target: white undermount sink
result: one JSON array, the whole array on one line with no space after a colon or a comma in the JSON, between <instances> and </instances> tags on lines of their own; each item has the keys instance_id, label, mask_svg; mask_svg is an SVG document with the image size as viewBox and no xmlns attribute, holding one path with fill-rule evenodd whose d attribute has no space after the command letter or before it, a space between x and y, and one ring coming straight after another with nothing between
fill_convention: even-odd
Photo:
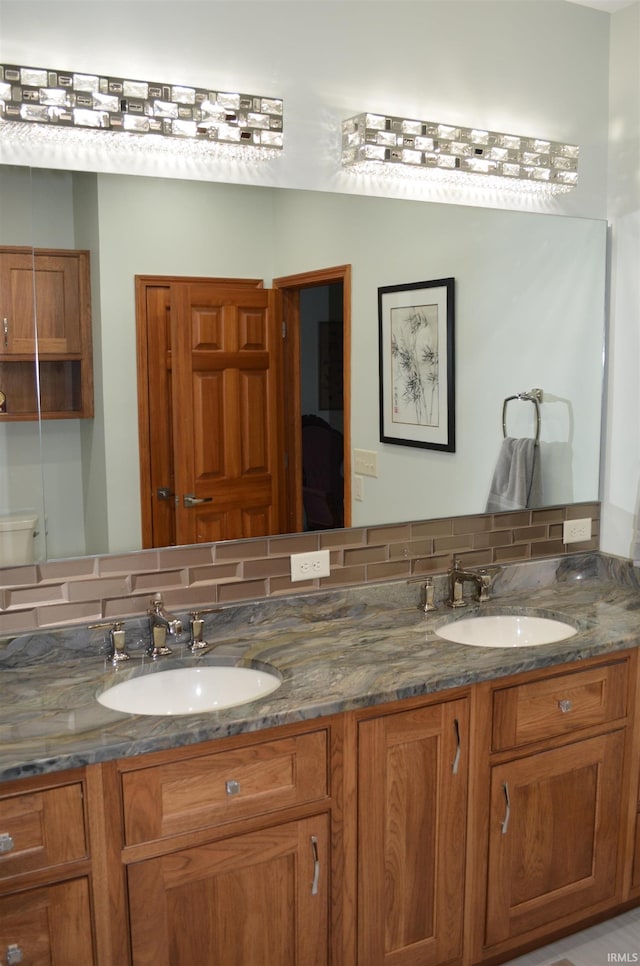
<instances>
[{"instance_id":1,"label":"white undermount sink","mask_svg":"<svg viewBox=\"0 0 640 966\"><path fill-rule=\"evenodd\" d=\"M283 683L276 672L270 672L259 668L226 666L204 666L195 667L160 670L126 680L107 689L98 696L98 701L105 706L114 710L131 714L150 715L183 715L203 713L232 707L247 703L275 691Z\"/></svg>"},{"instance_id":2,"label":"white undermount sink","mask_svg":"<svg viewBox=\"0 0 640 966\"><path fill-rule=\"evenodd\" d=\"M482 647L496 647L500 648L534 646L558 642L574 636L577 632L574 626L564 621L546 617L522 615L475 615L467 618L455 620L436 629L435 633L443 639L451 642Z\"/></svg>"}]
</instances>

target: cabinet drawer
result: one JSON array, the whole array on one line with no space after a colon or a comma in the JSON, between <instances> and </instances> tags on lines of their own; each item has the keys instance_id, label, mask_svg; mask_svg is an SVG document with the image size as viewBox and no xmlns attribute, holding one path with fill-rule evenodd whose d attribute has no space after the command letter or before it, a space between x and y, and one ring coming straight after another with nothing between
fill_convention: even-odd
<instances>
[{"instance_id":1,"label":"cabinet drawer","mask_svg":"<svg viewBox=\"0 0 640 966\"><path fill-rule=\"evenodd\" d=\"M328 789L327 760L327 731L322 731L268 742L138 770L123 774L123 790L126 844L130 845L254 816L325 797Z\"/></svg>"},{"instance_id":2,"label":"cabinet drawer","mask_svg":"<svg viewBox=\"0 0 640 966\"><path fill-rule=\"evenodd\" d=\"M58 787L0 799L0 879L23 873L55 866L87 857L87 841L85 831L82 790L80 782Z\"/></svg>"},{"instance_id":3,"label":"cabinet drawer","mask_svg":"<svg viewBox=\"0 0 640 966\"><path fill-rule=\"evenodd\" d=\"M580 728L600 725L624 717L627 712L627 662L625 660L495 691L493 699L493 751L498 751L565 734Z\"/></svg>"}]
</instances>

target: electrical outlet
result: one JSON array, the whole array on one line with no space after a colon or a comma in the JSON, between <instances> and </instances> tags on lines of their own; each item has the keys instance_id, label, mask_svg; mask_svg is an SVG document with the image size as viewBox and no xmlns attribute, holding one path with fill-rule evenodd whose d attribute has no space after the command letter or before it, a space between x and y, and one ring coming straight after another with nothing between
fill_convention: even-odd
<instances>
[{"instance_id":1,"label":"electrical outlet","mask_svg":"<svg viewBox=\"0 0 640 966\"><path fill-rule=\"evenodd\" d=\"M313 579L330 575L330 550L322 550L320 551L295 554L290 555L290 569L292 582Z\"/></svg>"},{"instance_id":2,"label":"electrical outlet","mask_svg":"<svg viewBox=\"0 0 640 966\"><path fill-rule=\"evenodd\" d=\"M591 539L592 532L591 527L592 522L591 518L577 519L564 521L563 526L563 543L566 544L574 542L578 542L587 541Z\"/></svg>"},{"instance_id":3,"label":"electrical outlet","mask_svg":"<svg viewBox=\"0 0 640 966\"><path fill-rule=\"evenodd\" d=\"M354 478L353 492L353 496L356 501L363 501L363 478L359 475L355 475Z\"/></svg>"},{"instance_id":4,"label":"electrical outlet","mask_svg":"<svg viewBox=\"0 0 640 966\"><path fill-rule=\"evenodd\" d=\"M378 477L377 464L377 452L359 449L354 449L354 472L365 476Z\"/></svg>"}]
</instances>

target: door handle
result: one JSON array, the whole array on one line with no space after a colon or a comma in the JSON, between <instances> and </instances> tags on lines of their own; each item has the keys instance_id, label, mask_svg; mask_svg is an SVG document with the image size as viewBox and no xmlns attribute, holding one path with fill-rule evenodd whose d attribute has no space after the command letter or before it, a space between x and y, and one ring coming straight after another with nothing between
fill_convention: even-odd
<instances>
[{"instance_id":1,"label":"door handle","mask_svg":"<svg viewBox=\"0 0 640 966\"><path fill-rule=\"evenodd\" d=\"M186 494L183 498L183 503L185 507L190 507L206 503L212 502L212 497L202 498L198 498L193 494Z\"/></svg>"}]
</instances>

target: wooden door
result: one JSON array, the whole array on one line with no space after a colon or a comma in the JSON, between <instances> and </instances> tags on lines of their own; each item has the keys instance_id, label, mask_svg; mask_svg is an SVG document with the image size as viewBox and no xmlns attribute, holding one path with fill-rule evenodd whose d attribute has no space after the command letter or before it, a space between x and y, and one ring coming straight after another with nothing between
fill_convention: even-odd
<instances>
[{"instance_id":1,"label":"wooden door","mask_svg":"<svg viewBox=\"0 0 640 966\"><path fill-rule=\"evenodd\" d=\"M618 838L621 821L621 788L625 732L618 731L496 766L492 769L486 929L486 946L490 947L516 937L524 938L540 927L614 899L616 893Z\"/></svg>"},{"instance_id":2,"label":"wooden door","mask_svg":"<svg viewBox=\"0 0 640 966\"><path fill-rule=\"evenodd\" d=\"M128 868L133 959L136 966L281 966L323 966L328 962L329 820L325 814L147 860Z\"/></svg>"},{"instance_id":3,"label":"wooden door","mask_svg":"<svg viewBox=\"0 0 640 966\"><path fill-rule=\"evenodd\" d=\"M184 283L172 287L172 393L175 485L178 498L176 506L176 537L179 545L260 536L279 532L279 439L276 395L278 372L275 294L269 290L201 282Z\"/></svg>"},{"instance_id":4,"label":"wooden door","mask_svg":"<svg viewBox=\"0 0 640 966\"><path fill-rule=\"evenodd\" d=\"M144 546L164 546L259 536L281 532L281 478L283 463L278 398L280 371L280 334L275 292L263 288L259 280L222 279L140 278L136 280L137 292L140 450Z\"/></svg>"},{"instance_id":5,"label":"wooden door","mask_svg":"<svg viewBox=\"0 0 640 966\"><path fill-rule=\"evenodd\" d=\"M358 962L363 966L412 964L426 966L458 960L462 953L468 753L468 701L462 700L394 714L361 723L359 731L358 842Z\"/></svg>"},{"instance_id":6,"label":"wooden door","mask_svg":"<svg viewBox=\"0 0 640 966\"><path fill-rule=\"evenodd\" d=\"M35 966L48 966L52 964L91 964L95 962L93 946L88 882L84 877L26 891L0 898L0 956L7 956L7 962L21 962ZM9 960L8 955L13 946L13 959Z\"/></svg>"}]
</instances>

